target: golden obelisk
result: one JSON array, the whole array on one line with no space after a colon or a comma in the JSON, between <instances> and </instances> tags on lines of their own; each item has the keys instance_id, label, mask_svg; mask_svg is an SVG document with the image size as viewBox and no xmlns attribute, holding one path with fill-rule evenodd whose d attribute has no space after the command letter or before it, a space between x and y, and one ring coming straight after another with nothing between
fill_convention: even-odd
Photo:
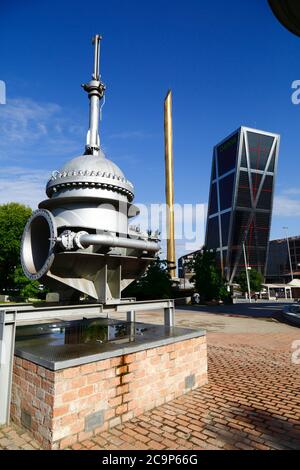
<instances>
[{"instance_id":1,"label":"golden obelisk","mask_svg":"<svg viewBox=\"0 0 300 470\"><path fill-rule=\"evenodd\" d=\"M165 147L165 166L166 188L166 198L167 212L166 216L167 232L167 260L169 263L169 271L172 278L176 277L175 241L174 226L174 183L173 160L173 144L172 121L172 92L169 90L164 102L164 125Z\"/></svg>"}]
</instances>

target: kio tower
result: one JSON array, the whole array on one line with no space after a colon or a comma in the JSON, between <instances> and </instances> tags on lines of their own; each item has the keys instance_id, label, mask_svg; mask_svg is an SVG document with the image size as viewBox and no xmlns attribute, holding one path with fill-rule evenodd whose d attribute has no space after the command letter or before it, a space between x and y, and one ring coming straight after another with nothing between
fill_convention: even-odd
<instances>
[{"instance_id":1,"label":"kio tower","mask_svg":"<svg viewBox=\"0 0 300 470\"><path fill-rule=\"evenodd\" d=\"M274 184L276 172L280 137L276 134L244 127L240 128L214 147L210 188L205 244L208 249L215 249L225 278L231 283L241 270L245 270L245 264L258 270L264 275L268 252L268 245L272 212ZM243 252L243 243L245 247L246 261Z\"/></svg>"}]
</instances>

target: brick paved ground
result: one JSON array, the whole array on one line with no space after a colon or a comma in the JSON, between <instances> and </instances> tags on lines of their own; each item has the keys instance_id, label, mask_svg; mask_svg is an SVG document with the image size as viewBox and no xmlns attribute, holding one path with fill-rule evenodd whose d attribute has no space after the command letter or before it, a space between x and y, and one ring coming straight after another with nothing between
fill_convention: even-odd
<instances>
[{"instance_id":1,"label":"brick paved ground","mask_svg":"<svg viewBox=\"0 0 300 470\"><path fill-rule=\"evenodd\" d=\"M247 319L235 319L244 323L239 325L240 333L220 332L212 332L208 334L209 351L209 384L156 409L83 443L74 445L73 449L300 449L300 365L291 364L291 342L300 338L300 329L284 325L274 324L261 320L250 320L257 322L255 334L252 326L251 334L247 333ZM14 426L0 429L0 448L14 449L19 448L38 448L37 444L25 433Z\"/></svg>"}]
</instances>

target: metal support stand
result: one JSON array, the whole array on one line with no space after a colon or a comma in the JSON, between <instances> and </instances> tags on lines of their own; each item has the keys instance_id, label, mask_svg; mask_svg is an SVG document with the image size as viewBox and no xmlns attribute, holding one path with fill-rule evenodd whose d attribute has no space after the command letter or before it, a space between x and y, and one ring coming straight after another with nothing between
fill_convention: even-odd
<instances>
[{"instance_id":1,"label":"metal support stand","mask_svg":"<svg viewBox=\"0 0 300 470\"><path fill-rule=\"evenodd\" d=\"M10 415L11 390L12 384L12 374L15 341L16 323L16 311L12 313L9 320L7 319L5 311L0 311L0 425L2 424L9 423Z\"/></svg>"},{"instance_id":2,"label":"metal support stand","mask_svg":"<svg viewBox=\"0 0 300 470\"><path fill-rule=\"evenodd\" d=\"M126 315L127 321L128 322L132 322L133 324L136 320L136 318L135 311L133 310L129 310L131 311L127 311L127 317Z\"/></svg>"},{"instance_id":3,"label":"metal support stand","mask_svg":"<svg viewBox=\"0 0 300 470\"><path fill-rule=\"evenodd\" d=\"M171 305L166 308L164 308L164 323L166 326L173 327L175 326L175 316L174 305L175 304Z\"/></svg>"},{"instance_id":4,"label":"metal support stand","mask_svg":"<svg viewBox=\"0 0 300 470\"><path fill-rule=\"evenodd\" d=\"M92 304L73 305L63 306L52 306L36 307L31 304L7 306L0 306L0 425L9 424L10 413L11 391L16 328L17 325L32 324L43 321L46 323L59 320L76 320L86 318L108 317L109 313L118 312L127 314L127 321L131 323L132 329L132 336L134 339L134 325L136 321L136 313L140 311L145 311L163 309L165 325L171 327L175 326L174 315L174 301L169 299L167 300L160 300L136 302L122 302L114 305Z\"/></svg>"}]
</instances>

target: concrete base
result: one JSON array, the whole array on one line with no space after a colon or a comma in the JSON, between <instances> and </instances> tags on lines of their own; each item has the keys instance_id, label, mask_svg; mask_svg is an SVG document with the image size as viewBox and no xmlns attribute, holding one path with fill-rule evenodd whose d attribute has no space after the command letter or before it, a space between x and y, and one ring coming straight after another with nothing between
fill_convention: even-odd
<instances>
[{"instance_id":1,"label":"concrete base","mask_svg":"<svg viewBox=\"0 0 300 470\"><path fill-rule=\"evenodd\" d=\"M46 449L62 449L91 437L167 402L207 382L206 336L204 331L172 328L173 334L161 342L157 337L146 343L141 350L141 344L129 343L115 349L105 356L100 352L92 357L86 356L84 362L69 362L64 359L60 365L56 359L55 365L49 363L47 367L41 365L38 357L31 352L31 360L29 351L24 352L17 341L13 373L11 415L13 421L31 431L34 438Z\"/></svg>"}]
</instances>

